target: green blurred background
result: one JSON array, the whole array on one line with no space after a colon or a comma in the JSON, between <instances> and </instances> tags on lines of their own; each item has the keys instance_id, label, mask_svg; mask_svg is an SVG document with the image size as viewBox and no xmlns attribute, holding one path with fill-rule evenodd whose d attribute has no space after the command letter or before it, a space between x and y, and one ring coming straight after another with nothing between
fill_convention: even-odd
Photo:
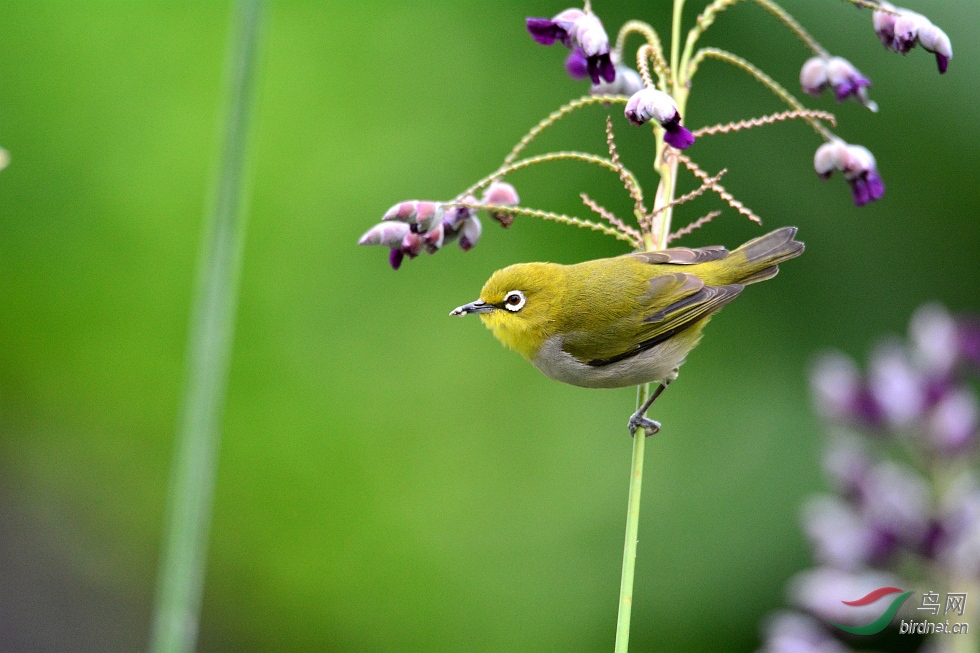
<instances>
[{"instance_id":1,"label":"green blurred background","mask_svg":"<svg viewBox=\"0 0 980 653\"><path fill-rule=\"evenodd\" d=\"M355 247L356 240L396 200L449 198L494 168L531 124L587 88L563 76L564 49L536 46L522 28L525 15L555 15L565 4L541 2L271 3L253 150L254 184L212 530L200 649L210 651L605 651L613 647L631 443L624 429L635 391L591 391L555 384L496 342L476 320L449 320L448 310L474 298L491 271L517 261L573 262L623 252L620 244L593 233L521 218L508 232L486 223L483 242L466 255L454 247L389 270L385 250ZM0 642L4 650L137 650L147 638L198 246L216 150L222 72L230 5L223 2L62 2L4 2L0 70L0 142L13 157L0 179ZM905 59L880 47L868 13L834 0L787 0L786 4L832 52L847 57L873 80L879 115L825 97L808 104L837 112L841 136L873 150L889 192L876 204L856 210L843 179L820 183L810 165L819 139L800 121L701 141L689 152L709 172L730 168L724 184L772 227L797 224L807 254L724 310L654 412L665 430L648 442L631 651L752 651L761 615L783 603L784 581L810 559L796 522L799 499L819 486L820 426L810 412L806 375L813 354L831 345L860 356L880 334L902 331L914 307L938 299L957 312L980 309L980 250L978 8L974 0L916 0L912 6L949 32L957 55L942 78L931 55L916 49ZM721 16L704 41L748 57L793 90L807 51L757 6L743 3ZM526 205L583 215L581 190L626 216L630 206L614 176L569 162L513 176ZM695 126L782 110L776 99L741 73L709 60L696 78L686 123ZM604 150L601 107L570 117L531 148ZM667 37L671 3L594 2L611 34L629 17L648 19ZM631 128L612 110L623 156L653 194L649 132ZM762 231L730 210L684 243L738 245ZM710 197L678 209L678 225L723 204Z\"/></svg>"}]
</instances>

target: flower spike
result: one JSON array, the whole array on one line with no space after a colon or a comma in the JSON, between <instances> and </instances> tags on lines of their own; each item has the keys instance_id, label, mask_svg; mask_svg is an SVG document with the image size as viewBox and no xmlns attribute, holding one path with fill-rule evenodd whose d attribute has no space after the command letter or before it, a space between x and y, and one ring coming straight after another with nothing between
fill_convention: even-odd
<instances>
[{"instance_id":1,"label":"flower spike","mask_svg":"<svg viewBox=\"0 0 980 653\"><path fill-rule=\"evenodd\" d=\"M670 145L681 150L685 149L694 143L695 139L692 133L680 124L681 117L676 104L671 96L657 89L651 88L644 88L633 95L627 103L625 110L625 116L632 124L640 126L652 119L656 120L665 130L664 140Z\"/></svg>"}]
</instances>

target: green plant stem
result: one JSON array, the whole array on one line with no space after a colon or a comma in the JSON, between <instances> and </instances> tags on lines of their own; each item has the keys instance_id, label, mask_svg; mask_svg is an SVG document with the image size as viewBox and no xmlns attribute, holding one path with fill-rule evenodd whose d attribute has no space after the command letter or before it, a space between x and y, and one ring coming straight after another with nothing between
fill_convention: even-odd
<instances>
[{"instance_id":1,"label":"green plant stem","mask_svg":"<svg viewBox=\"0 0 980 653\"><path fill-rule=\"evenodd\" d=\"M264 10L262 0L240 0L234 4L226 72L226 100L220 158L211 199L189 333L186 377L176 438L162 554L158 578L149 650L154 653L186 653L194 650L198 632L218 449L237 305L239 271L245 231L245 189L248 144L254 99Z\"/></svg>"},{"instance_id":2,"label":"green plant stem","mask_svg":"<svg viewBox=\"0 0 980 653\"><path fill-rule=\"evenodd\" d=\"M638 527L642 484L644 451L646 436L644 429L639 429L633 439L626 533L624 550L615 647L615 653L624 653L628 651L629 634L633 593L635 562L638 540ZM638 386L637 408L647 399L649 391L649 384Z\"/></svg>"},{"instance_id":3,"label":"green plant stem","mask_svg":"<svg viewBox=\"0 0 980 653\"><path fill-rule=\"evenodd\" d=\"M634 578L643 472L643 463L646 434L642 430L637 432L633 442L626 531L614 653L628 653L629 635L633 597ZM657 129L654 166L661 178L654 201L652 226L650 230L644 233L644 250L664 249L668 245L677 177L678 158L672 155L665 160L666 145L663 140L663 131ZM680 55L680 37L684 0L674 0L671 52L672 95L682 116L686 114L686 104L689 92L685 84L679 83L677 63ZM637 408L649 397L650 384L642 384L637 391Z\"/></svg>"}]
</instances>

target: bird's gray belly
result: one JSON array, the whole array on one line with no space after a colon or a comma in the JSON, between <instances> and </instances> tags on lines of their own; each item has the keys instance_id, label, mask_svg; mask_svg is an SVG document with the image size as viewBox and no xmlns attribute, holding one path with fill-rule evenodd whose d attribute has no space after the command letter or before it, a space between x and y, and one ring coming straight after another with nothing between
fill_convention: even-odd
<instances>
[{"instance_id":1,"label":"bird's gray belly","mask_svg":"<svg viewBox=\"0 0 980 653\"><path fill-rule=\"evenodd\" d=\"M563 337L555 336L544 342L532 363L549 378L576 386L591 388L617 388L664 380L673 376L673 371L682 364L690 346L680 347L671 339L628 358L602 366L593 366L583 363L562 349Z\"/></svg>"}]
</instances>

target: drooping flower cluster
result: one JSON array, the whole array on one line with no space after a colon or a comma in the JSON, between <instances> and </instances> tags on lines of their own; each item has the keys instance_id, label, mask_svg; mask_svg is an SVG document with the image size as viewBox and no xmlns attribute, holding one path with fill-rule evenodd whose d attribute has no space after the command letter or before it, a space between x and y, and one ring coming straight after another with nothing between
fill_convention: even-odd
<instances>
[{"instance_id":1,"label":"drooping flower cluster","mask_svg":"<svg viewBox=\"0 0 980 653\"><path fill-rule=\"evenodd\" d=\"M980 580L980 476L976 469L980 422L980 406L974 384L980 369L980 324L953 317L936 304L920 308L911 322L909 344L894 340L883 342L873 354L865 375L851 359L839 353L825 355L814 368L812 383L817 410L831 425L832 435L822 463L834 492L809 498L802 510L803 529L811 543L818 566L797 575L789 585L789 599L807 615L783 612L766 631L766 653L846 651L833 637L842 632L825 622L853 625L870 623L883 612L880 603L857 608L844 604L883 586L908 590L958 592ZM787 641L797 642L798 647L783 646Z\"/></svg>"},{"instance_id":2,"label":"drooping flower cluster","mask_svg":"<svg viewBox=\"0 0 980 653\"><path fill-rule=\"evenodd\" d=\"M840 171L851 187L853 200L856 206L862 206L883 196L885 188L877 169L875 158L867 148L857 145L851 145L839 140L832 140L818 147L814 157L814 167L821 179L828 179L835 170Z\"/></svg>"},{"instance_id":3,"label":"drooping flower cluster","mask_svg":"<svg viewBox=\"0 0 980 653\"><path fill-rule=\"evenodd\" d=\"M382 222L369 229L358 241L358 245L381 245L391 248L389 263L393 269L398 270L405 257L414 258L424 249L431 255L452 241L457 241L461 250L468 251L476 245L482 233L482 225L476 214L476 205L497 206L515 205L519 203L517 192L511 184L504 182L494 182L487 187L480 201L470 195L457 202L446 203L415 200L401 202L391 207L382 218ZM490 216L506 227L512 223L512 216L491 209Z\"/></svg>"},{"instance_id":4,"label":"drooping flower cluster","mask_svg":"<svg viewBox=\"0 0 980 653\"><path fill-rule=\"evenodd\" d=\"M882 8L873 12L873 23L875 31L884 46L905 55L918 44L935 55L938 69L941 74L946 72L953 55L951 41L945 32L930 21L927 17L910 10L897 7L883 0L879 3Z\"/></svg>"},{"instance_id":5,"label":"drooping flower cluster","mask_svg":"<svg viewBox=\"0 0 980 653\"><path fill-rule=\"evenodd\" d=\"M610 56L609 40L601 21L592 13L573 8L564 10L551 19L530 17L526 19L527 30L536 41L544 45L552 45L556 42L560 42L572 51L566 63L566 68L573 77L582 76L582 70L592 79L593 84L600 84L600 78L610 84L616 77L616 70Z\"/></svg>"}]
</instances>

